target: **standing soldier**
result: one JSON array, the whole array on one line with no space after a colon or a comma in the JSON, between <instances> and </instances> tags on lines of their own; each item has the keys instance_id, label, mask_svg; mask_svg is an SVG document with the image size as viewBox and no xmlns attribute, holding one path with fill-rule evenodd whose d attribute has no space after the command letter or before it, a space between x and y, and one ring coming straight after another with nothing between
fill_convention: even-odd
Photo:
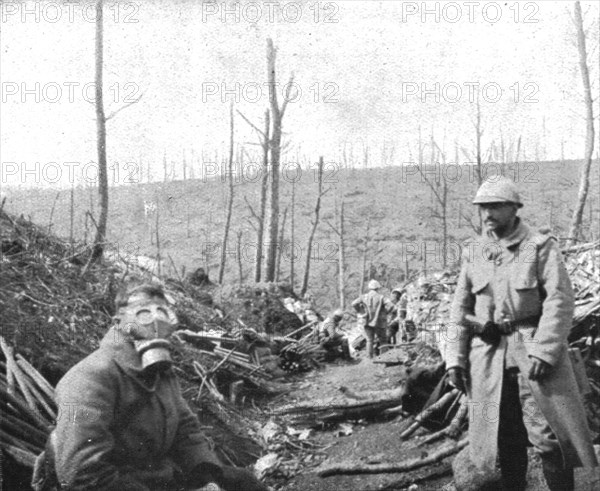
<instances>
[{"instance_id":1,"label":"standing soldier","mask_svg":"<svg viewBox=\"0 0 600 491\"><path fill-rule=\"evenodd\" d=\"M466 391L470 399L469 438L470 458L479 470L493 469L498 455L504 489L524 490L526 486L527 456L526 446L529 439L542 459L544 477L551 491L573 490L574 485L573 466L597 466L581 400L568 353L567 337L571 327L574 304L574 294L555 239L548 235L532 232L517 215L517 210L523 206L515 185L510 179L500 178L482 183L472 203L478 204L485 230L481 237L466 247L452 308L451 321L458 329L458 336L448 340L445 358L450 380L458 389Z\"/></svg>"},{"instance_id":2,"label":"standing soldier","mask_svg":"<svg viewBox=\"0 0 600 491\"><path fill-rule=\"evenodd\" d=\"M395 305L395 307L390 315L390 318L386 330L387 344L396 344L405 340L406 336L405 327L405 322L407 311L407 297L404 288L398 287L392 290L392 301Z\"/></svg>"},{"instance_id":3,"label":"standing soldier","mask_svg":"<svg viewBox=\"0 0 600 491\"><path fill-rule=\"evenodd\" d=\"M367 351L369 359L374 357L374 340L377 339L378 346L385 343L386 314L394 309L394 305L390 300L386 298L378 291L381 287L380 283L373 279L368 282L368 293L360 296L352 302L352 307L360 314L364 312L366 324L364 327L365 336L367 340Z\"/></svg>"}]
</instances>

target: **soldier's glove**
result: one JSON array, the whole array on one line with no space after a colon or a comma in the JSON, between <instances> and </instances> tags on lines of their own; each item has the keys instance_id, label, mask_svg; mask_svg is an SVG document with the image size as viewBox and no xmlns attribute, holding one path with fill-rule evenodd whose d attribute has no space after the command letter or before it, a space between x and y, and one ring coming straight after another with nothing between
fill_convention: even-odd
<instances>
[{"instance_id":1,"label":"soldier's glove","mask_svg":"<svg viewBox=\"0 0 600 491\"><path fill-rule=\"evenodd\" d=\"M485 343L492 345L496 345L500 342L501 334L499 327L496 323L492 321L486 322L481 331L478 335Z\"/></svg>"},{"instance_id":2,"label":"soldier's glove","mask_svg":"<svg viewBox=\"0 0 600 491\"><path fill-rule=\"evenodd\" d=\"M462 392L466 392L467 376L466 370L460 367L453 367L448 370L448 377L451 384L458 390Z\"/></svg>"}]
</instances>

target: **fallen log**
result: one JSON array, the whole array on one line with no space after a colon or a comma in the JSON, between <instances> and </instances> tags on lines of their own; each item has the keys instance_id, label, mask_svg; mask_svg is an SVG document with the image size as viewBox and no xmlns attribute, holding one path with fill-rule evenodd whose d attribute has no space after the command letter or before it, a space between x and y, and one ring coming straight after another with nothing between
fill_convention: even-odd
<instances>
[{"instance_id":1,"label":"fallen log","mask_svg":"<svg viewBox=\"0 0 600 491\"><path fill-rule=\"evenodd\" d=\"M347 475L362 474L396 473L412 471L412 470L437 463L450 456L458 452L468 445L468 439L445 446L435 452L424 457L418 457L399 462L395 462L374 464L367 464L357 461L351 461L339 463L325 464L321 465L316 471L319 476L324 477L343 474Z\"/></svg>"},{"instance_id":2,"label":"fallen log","mask_svg":"<svg viewBox=\"0 0 600 491\"><path fill-rule=\"evenodd\" d=\"M442 438L448 437L453 439L457 439L461 432L461 428L467 417L468 409L466 397L463 393L459 400L460 406L453 419L447 427L430 435L423 440L422 444L428 444L433 442Z\"/></svg>"},{"instance_id":3,"label":"fallen log","mask_svg":"<svg viewBox=\"0 0 600 491\"><path fill-rule=\"evenodd\" d=\"M405 439L412 435L422 424L438 411L442 409L451 401L459 397L459 391L455 389L445 394L436 402L425 409L417 415L413 423L399 435L401 439Z\"/></svg>"},{"instance_id":4,"label":"fallen log","mask_svg":"<svg viewBox=\"0 0 600 491\"><path fill-rule=\"evenodd\" d=\"M348 398L326 399L293 404L281 407L273 412L277 415L285 415L294 423L299 424L318 425L322 423L348 419L354 419L379 415L386 409L398 406L405 390L401 387L397 389L382 391L369 391L367 398L352 399ZM362 397L362 395L350 392L354 396Z\"/></svg>"}]
</instances>

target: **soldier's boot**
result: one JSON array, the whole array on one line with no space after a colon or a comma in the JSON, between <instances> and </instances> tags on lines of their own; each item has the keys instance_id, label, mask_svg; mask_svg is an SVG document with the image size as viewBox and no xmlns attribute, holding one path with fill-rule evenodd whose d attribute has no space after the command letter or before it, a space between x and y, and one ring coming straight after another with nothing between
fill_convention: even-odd
<instances>
[{"instance_id":1,"label":"soldier's boot","mask_svg":"<svg viewBox=\"0 0 600 491\"><path fill-rule=\"evenodd\" d=\"M370 359L372 359L374 355L374 343L372 339L367 338L367 344L366 348L368 357Z\"/></svg>"},{"instance_id":2,"label":"soldier's boot","mask_svg":"<svg viewBox=\"0 0 600 491\"><path fill-rule=\"evenodd\" d=\"M555 459L542 458L542 463L543 473L548 487L550 491L574 491L574 471L572 467L563 467L562 462L558 463Z\"/></svg>"},{"instance_id":3,"label":"soldier's boot","mask_svg":"<svg viewBox=\"0 0 600 491\"><path fill-rule=\"evenodd\" d=\"M350 353L349 344L347 339L343 339L342 342L341 346L342 354L342 358L346 360L351 360L352 358Z\"/></svg>"},{"instance_id":4,"label":"soldier's boot","mask_svg":"<svg viewBox=\"0 0 600 491\"><path fill-rule=\"evenodd\" d=\"M510 449L500 449L499 457L503 491L525 491L527 482L526 480L528 461L527 448L523 446L517 446Z\"/></svg>"}]
</instances>

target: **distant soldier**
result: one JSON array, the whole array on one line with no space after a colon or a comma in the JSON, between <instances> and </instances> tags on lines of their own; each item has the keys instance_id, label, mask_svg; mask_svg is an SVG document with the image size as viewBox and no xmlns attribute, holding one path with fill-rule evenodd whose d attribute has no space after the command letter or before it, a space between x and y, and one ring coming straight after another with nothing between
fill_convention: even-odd
<instances>
[{"instance_id":1,"label":"distant soldier","mask_svg":"<svg viewBox=\"0 0 600 491\"><path fill-rule=\"evenodd\" d=\"M379 354L379 347L386 342L386 314L394 310L394 305L390 300L386 298L378 291L381 287L380 283L373 279L368 282L368 293L360 296L352 302L352 306L359 315L365 315L365 322L364 331L367 342L367 353L369 358L373 358L374 353ZM376 350L374 345L376 339L378 348Z\"/></svg>"},{"instance_id":2,"label":"distant soldier","mask_svg":"<svg viewBox=\"0 0 600 491\"><path fill-rule=\"evenodd\" d=\"M315 322L315 323L323 319L317 312L314 305L314 300L311 294L306 293L303 298L302 306L304 315L304 323Z\"/></svg>"},{"instance_id":3,"label":"distant soldier","mask_svg":"<svg viewBox=\"0 0 600 491\"><path fill-rule=\"evenodd\" d=\"M392 302L394 303L395 307L389 316L388 323L386 330L387 344L397 344L399 339L401 342L406 339L405 325L405 321L407 313L407 297L404 288L398 287L392 290Z\"/></svg>"},{"instance_id":4,"label":"distant soldier","mask_svg":"<svg viewBox=\"0 0 600 491\"><path fill-rule=\"evenodd\" d=\"M337 309L326 318L320 325L318 330L319 342L328 352L337 354L339 352L342 358L347 360L351 359L349 348L348 340L345 334L339 332L339 324L343 317L343 312L341 309Z\"/></svg>"},{"instance_id":5,"label":"distant soldier","mask_svg":"<svg viewBox=\"0 0 600 491\"><path fill-rule=\"evenodd\" d=\"M459 333L446 347L446 365L451 382L459 389L467 392L470 400L469 435L470 460L483 474L494 468L498 455L503 489L526 490L527 447L528 439L541 457L544 476L550 491L574 490L573 466L597 466L584 410L568 352L567 338L572 324L574 296L570 281L555 239L549 235L532 232L517 215L517 210L523 206L515 184L504 177L482 183L473 201L479 208L485 229L481 237L466 247L452 307L451 319Z\"/></svg>"}]
</instances>

